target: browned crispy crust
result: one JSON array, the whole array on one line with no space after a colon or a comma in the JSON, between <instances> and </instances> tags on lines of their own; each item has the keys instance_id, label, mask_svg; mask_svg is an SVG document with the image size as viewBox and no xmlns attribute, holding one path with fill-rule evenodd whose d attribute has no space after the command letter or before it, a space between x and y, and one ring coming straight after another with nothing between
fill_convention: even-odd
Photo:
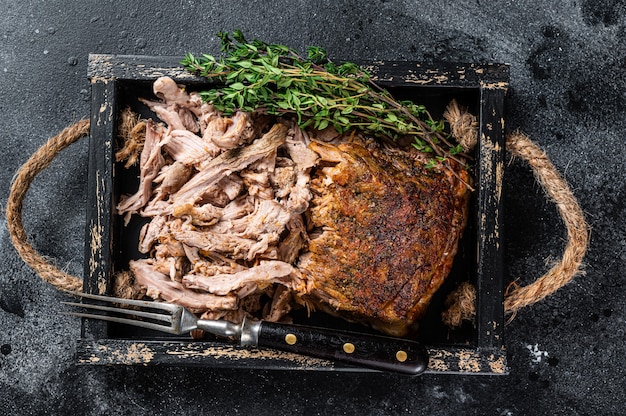
<instances>
[{"instance_id":1,"label":"browned crispy crust","mask_svg":"<svg viewBox=\"0 0 626 416\"><path fill-rule=\"evenodd\" d=\"M456 175L448 169L426 169L422 154L369 145L357 140L336 146L314 142L310 145L328 164L317 169L311 183L314 195L310 212L310 225L319 231L317 236L313 230L307 253L301 257L299 268L309 281L310 300L318 308L354 321L364 322L392 335L401 336L424 313L433 294L440 286L450 271L460 238L466 223L469 192L463 181L468 182L469 178L465 169L455 166Z\"/></svg>"}]
</instances>

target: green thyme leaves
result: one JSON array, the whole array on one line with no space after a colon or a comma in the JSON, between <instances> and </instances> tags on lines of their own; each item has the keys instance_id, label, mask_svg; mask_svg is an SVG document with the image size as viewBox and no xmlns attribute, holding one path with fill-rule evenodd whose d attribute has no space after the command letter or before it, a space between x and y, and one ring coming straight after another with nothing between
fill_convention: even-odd
<instances>
[{"instance_id":1,"label":"green thyme leaves","mask_svg":"<svg viewBox=\"0 0 626 416\"><path fill-rule=\"evenodd\" d=\"M226 115L231 115L237 111L254 112L277 116L294 115L301 128L311 127L321 130L331 126L340 133L355 129L374 135L384 135L392 139L408 135L414 138L413 146L423 152L433 154L429 164L433 166L449 158L462 162L462 149L451 141L445 131L444 120L433 120L424 106L407 100L398 101L387 91L375 84L366 70L351 62L335 63L328 59L326 51L319 47L309 47L305 57L287 46L266 43L256 39L248 42L241 31L233 31L232 36L223 32L218 33L222 55L218 57L206 54L195 56L188 52L181 63L187 70L217 81L216 87L200 92L203 99L209 102Z\"/></svg>"}]
</instances>

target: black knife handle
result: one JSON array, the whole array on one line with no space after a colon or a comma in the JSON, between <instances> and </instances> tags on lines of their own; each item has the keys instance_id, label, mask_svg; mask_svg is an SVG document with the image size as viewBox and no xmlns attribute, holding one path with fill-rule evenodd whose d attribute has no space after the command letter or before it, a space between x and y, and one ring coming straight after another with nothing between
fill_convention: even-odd
<instances>
[{"instance_id":1,"label":"black knife handle","mask_svg":"<svg viewBox=\"0 0 626 416\"><path fill-rule=\"evenodd\" d=\"M271 348L319 358L332 360L373 369L415 375L422 373L428 366L428 352L420 343L404 339L335 330L297 325L280 324L271 322L261 321L258 336L258 346Z\"/></svg>"}]
</instances>

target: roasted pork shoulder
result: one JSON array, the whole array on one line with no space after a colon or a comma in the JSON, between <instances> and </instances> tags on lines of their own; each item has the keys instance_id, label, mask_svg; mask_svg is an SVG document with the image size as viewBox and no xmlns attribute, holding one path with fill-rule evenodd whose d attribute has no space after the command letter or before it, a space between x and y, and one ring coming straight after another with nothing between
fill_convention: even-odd
<instances>
[{"instance_id":1,"label":"roasted pork shoulder","mask_svg":"<svg viewBox=\"0 0 626 416\"><path fill-rule=\"evenodd\" d=\"M312 142L310 148L320 154L323 166L316 170L311 182L313 194L310 211L310 225L313 235L305 252L299 257L298 268L309 283L309 298L319 309L355 321L367 323L386 333L399 336L404 335L412 324L423 315L431 298L449 273L466 220L469 191L462 180L468 181L466 170L457 168L456 175L445 169L427 169L422 155L415 151L402 151L360 141L354 141L333 145Z\"/></svg>"}]
</instances>

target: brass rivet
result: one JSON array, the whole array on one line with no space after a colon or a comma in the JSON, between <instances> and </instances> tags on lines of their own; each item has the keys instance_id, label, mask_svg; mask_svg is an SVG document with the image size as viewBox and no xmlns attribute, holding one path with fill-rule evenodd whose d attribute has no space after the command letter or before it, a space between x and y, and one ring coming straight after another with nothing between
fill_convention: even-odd
<instances>
[{"instance_id":1,"label":"brass rivet","mask_svg":"<svg viewBox=\"0 0 626 416\"><path fill-rule=\"evenodd\" d=\"M343 346L344 353L345 352L349 354L353 353L355 350L355 346L351 343L345 343Z\"/></svg>"},{"instance_id":2,"label":"brass rivet","mask_svg":"<svg viewBox=\"0 0 626 416\"><path fill-rule=\"evenodd\" d=\"M396 354L396 358L399 362L403 362L407 360L408 356L408 355L405 351L401 350L398 350Z\"/></svg>"},{"instance_id":3,"label":"brass rivet","mask_svg":"<svg viewBox=\"0 0 626 416\"><path fill-rule=\"evenodd\" d=\"M296 335L290 333L285 336L285 342L290 345L294 345L297 341L297 339Z\"/></svg>"}]
</instances>

